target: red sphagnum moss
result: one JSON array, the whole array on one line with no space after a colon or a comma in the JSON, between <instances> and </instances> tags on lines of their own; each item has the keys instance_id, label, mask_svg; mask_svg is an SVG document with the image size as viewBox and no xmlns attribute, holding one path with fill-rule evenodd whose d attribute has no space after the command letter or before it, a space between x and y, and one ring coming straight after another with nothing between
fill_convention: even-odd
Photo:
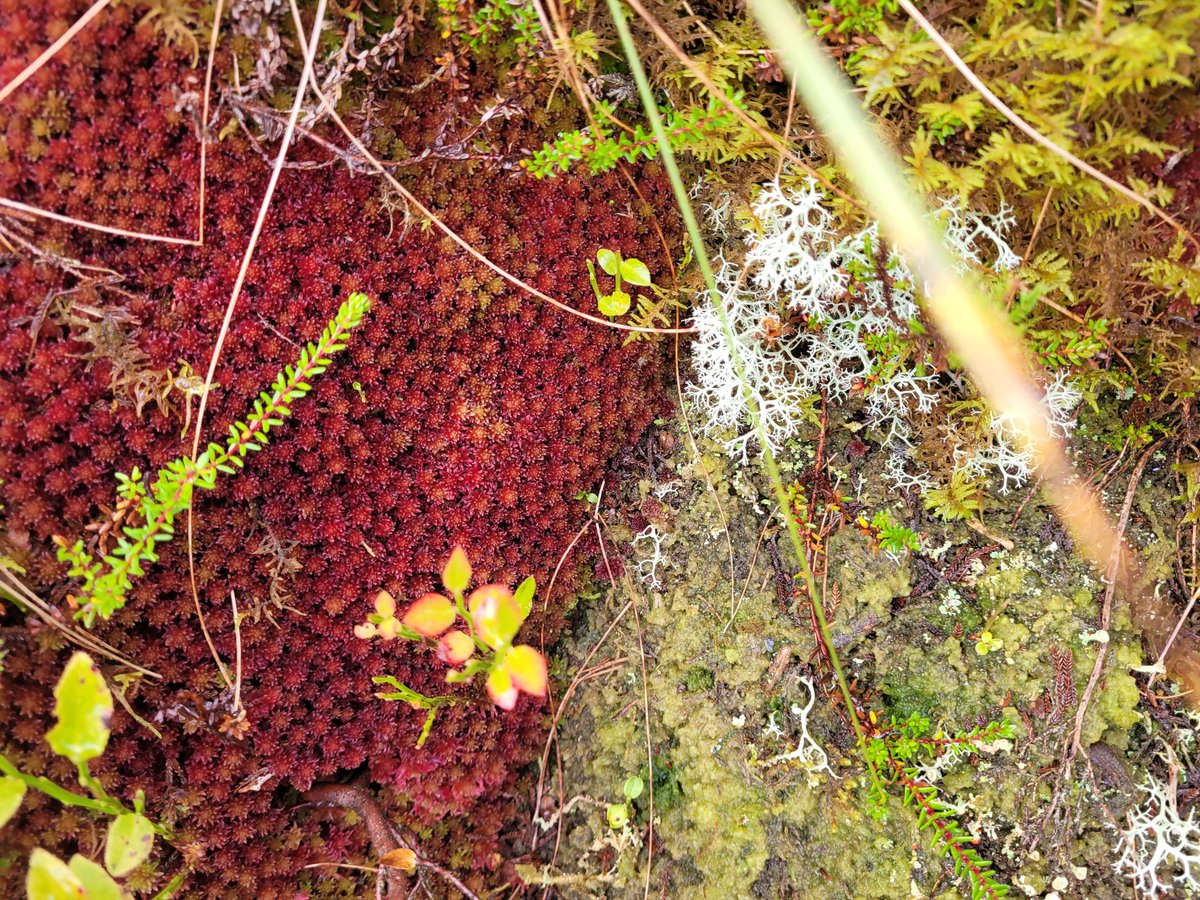
<instances>
[{"instance_id":1,"label":"red sphagnum moss","mask_svg":"<svg viewBox=\"0 0 1200 900\"><path fill-rule=\"evenodd\" d=\"M134 710L162 731L160 740L117 705L112 743L96 772L120 797L144 788L150 815L174 824L182 854L159 850L162 877L190 863L187 896L294 896L299 884L321 893L349 876L332 869L302 870L308 862L364 860L367 839L335 811L299 808L298 794L321 780L364 775L380 787L394 817L420 830L426 854L456 867L476 886L498 879L497 860L514 854L516 776L541 746L546 703L523 695L511 713L495 709L479 684L454 688L477 701L444 708L422 750L413 750L425 713L374 699L371 676L389 673L424 694L446 694L445 662L411 642L365 642L352 634L382 587L408 599L434 589L452 546L467 548L478 584L548 576L586 513L576 494L599 483L617 450L635 439L662 404L662 359L656 348L557 311L507 285L435 231L393 220L379 202L378 181L334 165L283 172L215 378L205 436L220 435L296 352L294 343L314 338L349 291L364 291L375 301L370 315L285 428L245 469L196 504L196 575L209 628L224 659L235 658L230 592L251 615L241 621L244 736L222 728L230 702L200 633L188 585L186 541L173 541L100 636L165 679L137 681L125 693ZM187 68L123 3L107 11L0 107L0 195L113 226L183 236L194 234L198 168L194 115L177 95L200 90L202 71ZM56 532L73 540L114 501L114 471L152 471L191 446L180 439L181 415L114 401L107 361L80 358L88 350L53 313L33 327L46 298L80 283L52 266L11 260L0 271L0 495L6 542L46 597L60 603L69 587L48 540ZM653 171L638 174L646 208L620 173L539 183L513 173L442 165L416 172L413 188L480 249L541 290L591 308L585 260L600 246L648 260L662 259L652 217L673 232L667 186ZM95 308L124 307L136 321L135 341L151 369L206 368L269 171L259 154L236 134L211 147L206 247L189 248L115 239L53 224L35 224L37 245L122 274L120 284L85 287L68 297ZM0 746L24 770L72 780L44 743L53 685L70 650L54 630L30 628L9 639L0 693ZM0 852L26 855L37 844L67 855L89 841L86 816L31 794L20 817L0 834ZM81 2L0 0L0 43L25 49L46 45L83 11ZM300 566L285 582L288 610L271 603L272 557L254 552L274 537ZM21 52L0 60L0 84L24 66ZM561 625L561 587L551 599L548 636ZM19 864L0 877L5 893L24 875ZM300 142L292 157L320 159L322 151ZM526 627L531 636L542 626L540 602ZM3 625L24 620L6 603Z\"/></svg>"}]
</instances>

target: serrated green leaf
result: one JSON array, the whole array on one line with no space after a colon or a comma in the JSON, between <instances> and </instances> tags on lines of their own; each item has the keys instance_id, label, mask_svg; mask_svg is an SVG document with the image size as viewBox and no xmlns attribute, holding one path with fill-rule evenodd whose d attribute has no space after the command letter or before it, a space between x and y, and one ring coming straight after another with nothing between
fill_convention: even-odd
<instances>
[{"instance_id":1,"label":"serrated green leaf","mask_svg":"<svg viewBox=\"0 0 1200 900\"><path fill-rule=\"evenodd\" d=\"M9 821L20 807L26 788L24 783L18 779L3 775L0 779L0 827Z\"/></svg>"},{"instance_id":2,"label":"serrated green leaf","mask_svg":"<svg viewBox=\"0 0 1200 900\"><path fill-rule=\"evenodd\" d=\"M101 866L93 861L79 854L74 854L69 863L69 868L83 884L88 900L122 900L123 895L121 888Z\"/></svg>"},{"instance_id":3,"label":"serrated green leaf","mask_svg":"<svg viewBox=\"0 0 1200 900\"><path fill-rule=\"evenodd\" d=\"M54 752L80 765L104 753L110 732L109 725L113 711L112 694L89 654L79 651L71 657L54 691L56 724L47 734L46 738Z\"/></svg>"},{"instance_id":4,"label":"serrated green leaf","mask_svg":"<svg viewBox=\"0 0 1200 900\"><path fill-rule=\"evenodd\" d=\"M121 877L129 873L144 861L152 852L154 840L154 826L146 817L136 813L128 813L116 817L110 825L105 850L105 866L112 875Z\"/></svg>"}]
</instances>

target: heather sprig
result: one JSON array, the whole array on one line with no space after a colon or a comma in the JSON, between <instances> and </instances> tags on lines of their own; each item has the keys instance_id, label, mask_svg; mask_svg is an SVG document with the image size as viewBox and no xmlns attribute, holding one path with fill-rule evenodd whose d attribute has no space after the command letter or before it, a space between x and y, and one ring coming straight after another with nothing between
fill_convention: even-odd
<instances>
[{"instance_id":1,"label":"heather sprig","mask_svg":"<svg viewBox=\"0 0 1200 900\"><path fill-rule=\"evenodd\" d=\"M245 464L246 456L267 444L270 432L291 415L291 406L311 390L311 380L325 372L334 354L344 349L348 333L358 326L371 305L366 294L351 294L327 326L319 340L303 348L297 361L280 372L269 390L261 393L247 418L231 425L224 445L213 442L196 458L180 457L159 470L148 491L135 467L131 475L117 474L119 497L138 502L142 524L126 526L113 552L96 560L79 539L72 546L62 536L55 536L59 560L70 564L69 576L82 579L82 588L75 601L80 605L76 616L90 627L98 616L106 619L123 606L134 578L144 575L144 565L158 561L156 546L173 539L175 520L190 508L195 489L213 490L220 474L235 475Z\"/></svg>"},{"instance_id":2,"label":"heather sprig","mask_svg":"<svg viewBox=\"0 0 1200 900\"><path fill-rule=\"evenodd\" d=\"M888 727L875 727L866 744L865 753L890 784L902 789L904 805L917 807L918 830L932 831L936 849L943 855L950 856L956 875L968 878L972 900L1007 896L1011 888L997 880L991 864L975 848L975 840L953 817L955 808L939 798L937 786L932 783L943 765L951 764L969 753L982 752L993 742L1014 737L1012 725L1005 720L992 721L983 726L946 736L940 733L930 735L930 721L914 713L908 720L893 720ZM886 813L886 791L878 787L871 789L872 813L880 818Z\"/></svg>"}]
</instances>

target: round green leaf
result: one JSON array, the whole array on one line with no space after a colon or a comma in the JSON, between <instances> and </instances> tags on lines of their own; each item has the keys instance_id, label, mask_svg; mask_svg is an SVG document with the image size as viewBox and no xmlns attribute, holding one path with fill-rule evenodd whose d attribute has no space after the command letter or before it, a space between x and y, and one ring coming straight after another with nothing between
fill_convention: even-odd
<instances>
[{"instance_id":1,"label":"round green leaf","mask_svg":"<svg viewBox=\"0 0 1200 900\"><path fill-rule=\"evenodd\" d=\"M0 826L4 825L18 810L25 792L25 784L18 779L3 775L0 779Z\"/></svg>"},{"instance_id":2,"label":"round green leaf","mask_svg":"<svg viewBox=\"0 0 1200 900\"><path fill-rule=\"evenodd\" d=\"M627 804L610 804L607 808L607 818L609 826L615 830L619 830L628 824L630 818Z\"/></svg>"},{"instance_id":3,"label":"round green leaf","mask_svg":"<svg viewBox=\"0 0 1200 900\"><path fill-rule=\"evenodd\" d=\"M110 732L109 724L113 710L113 701L111 693L101 674L88 654L80 651L75 653L68 663L55 689L55 712L58 722L47 734L46 738L54 752L69 759L78 765L101 755L105 749Z\"/></svg>"},{"instance_id":4,"label":"round green leaf","mask_svg":"<svg viewBox=\"0 0 1200 900\"><path fill-rule=\"evenodd\" d=\"M623 787L624 794L628 800L632 801L636 799L640 796L644 789L644 780L635 775L628 777Z\"/></svg>"},{"instance_id":5,"label":"round green leaf","mask_svg":"<svg viewBox=\"0 0 1200 900\"><path fill-rule=\"evenodd\" d=\"M105 851L105 866L114 877L121 877L129 873L144 861L152 851L154 839L154 827L148 818L136 813L129 813L117 817L110 823Z\"/></svg>"},{"instance_id":6,"label":"round green leaf","mask_svg":"<svg viewBox=\"0 0 1200 900\"><path fill-rule=\"evenodd\" d=\"M613 251L602 247L597 253L597 260L604 271L611 276L616 276L621 266L621 259L619 255Z\"/></svg>"},{"instance_id":7,"label":"round green leaf","mask_svg":"<svg viewBox=\"0 0 1200 900\"><path fill-rule=\"evenodd\" d=\"M123 895L120 887L100 865L89 859L79 854L74 854L69 863L69 868L78 878L85 888L88 900L122 900Z\"/></svg>"},{"instance_id":8,"label":"round green leaf","mask_svg":"<svg viewBox=\"0 0 1200 900\"><path fill-rule=\"evenodd\" d=\"M605 316L616 317L627 312L631 304L631 296L623 290L615 290L612 294L599 298L598 308Z\"/></svg>"},{"instance_id":9,"label":"round green leaf","mask_svg":"<svg viewBox=\"0 0 1200 900\"><path fill-rule=\"evenodd\" d=\"M83 883L67 865L55 856L42 848L35 848L30 856L26 882L27 900L85 900L88 896Z\"/></svg>"},{"instance_id":10,"label":"round green leaf","mask_svg":"<svg viewBox=\"0 0 1200 900\"><path fill-rule=\"evenodd\" d=\"M647 266L640 259L631 258L621 261L620 270L622 279L631 284L639 286L649 286L651 282L650 274Z\"/></svg>"}]
</instances>

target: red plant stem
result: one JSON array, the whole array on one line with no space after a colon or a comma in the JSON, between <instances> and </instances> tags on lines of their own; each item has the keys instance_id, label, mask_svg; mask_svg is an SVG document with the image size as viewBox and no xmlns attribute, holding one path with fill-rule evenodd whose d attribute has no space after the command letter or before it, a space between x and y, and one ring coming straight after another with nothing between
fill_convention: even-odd
<instances>
[{"instance_id":1,"label":"red plant stem","mask_svg":"<svg viewBox=\"0 0 1200 900\"><path fill-rule=\"evenodd\" d=\"M928 819L938 831L941 840L950 850L955 859L971 873L975 884L982 887L990 897L997 897L988 880L965 853L953 835L942 823L942 814L931 805L919 789L921 785L909 776L902 765L889 755L888 761L896 773L896 780L905 787L924 811Z\"/></svg>"}]
</instances>

